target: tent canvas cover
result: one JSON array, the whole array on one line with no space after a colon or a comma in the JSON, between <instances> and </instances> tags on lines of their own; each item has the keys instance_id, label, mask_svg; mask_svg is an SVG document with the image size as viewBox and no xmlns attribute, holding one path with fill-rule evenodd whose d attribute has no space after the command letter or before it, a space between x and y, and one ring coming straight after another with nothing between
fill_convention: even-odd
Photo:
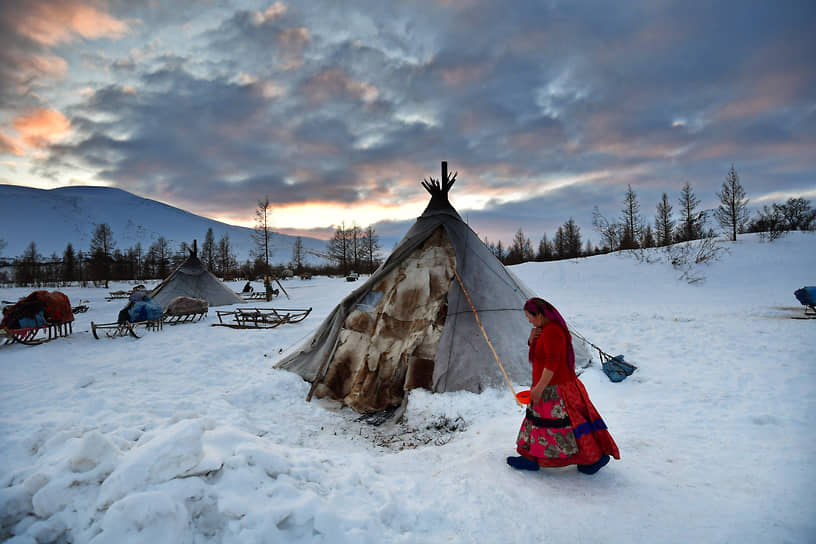
<instances>
[{"instance_id":1,"label":"tent canvas cover","mask_svg":"<svg viewBox=\"0 0 816 544\"><path fill-rule=\"evenodd\" d=\"M443 161L441 183L432 178L422 184L431 194L431 200L423 213L379 269L362 285L346 297L332 312L308 341L275 366L297 373L313 385L309 394L338 400L359 412L368 413L389 409L402 403L406 391L420 387L436 392L464 390L478 393L488 387L501 386L505 378L485 337L486 333L510 380L516 383L528 383L531 373L527 357L527 341L531 327L521 308L527 299L536 295L502 264L462 219L448 201L448 192L457 175L449 177ZM576 355L576 366L584 366L590 359L587 348L573 339Z\"/></svg>"},{"instance_id":2,"label":"tent canvas cover","mask_svg":"<svg viewBox=\"0 0 816 544\"><path fill-rule=\"evenodd\" d=\"M240 296L233 291L210 272L206 268L192 250L189 257L180 265L160 284L150 292L149 296L158 302L165 311L173 299L180 296L207 300L210 306L218 306L238 304L243 302Z\"/></svg>"}]
</instances>

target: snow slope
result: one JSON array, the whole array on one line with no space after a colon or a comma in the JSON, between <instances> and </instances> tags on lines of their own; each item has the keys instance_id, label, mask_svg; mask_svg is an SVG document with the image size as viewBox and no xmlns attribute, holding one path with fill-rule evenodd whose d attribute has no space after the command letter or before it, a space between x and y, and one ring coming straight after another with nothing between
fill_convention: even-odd
<instances>
[{"instance_id":1,"label":"snow slope","mask_svg":"<svg viewBox=\"0 0 816 544\"><path fill-rule=\"evenodd\" d=\"M35 347L0 345L0 457L0 538L13 542L148 542L152 544L206 542L566 542L806 542L816 540L814 437L816 320L791 319L804 313L792 291L816 283L815 233L794 233L771 244L746 235L715 262L694 269L703 279L691 285L655 251L647 263L620 254L551 263L529 263L512 268L532 288L559 308L573 327L592 342L639 365L626 381L612 384L594 364L581 377L620 447L622 457L591 477L568 468L519 473L506 466L523 415L506 388L481 394L412 392L404 421L375 427L329 401L304 402L309 385L293 374L272 369L273 363L302 342L355 284L325 277L284 283L292 298L275 301L276 306L315 308L304 322L264 331L217 328L214 309L204 322L169 327L141 338L92 339L89 321L113 321L122 303L104 301L104 289L65 289L74 304L87 300L91 311L77 316L72 336ZM0 288L0 300L15 300L29 290Z\"/></svg>"}]
</instances>

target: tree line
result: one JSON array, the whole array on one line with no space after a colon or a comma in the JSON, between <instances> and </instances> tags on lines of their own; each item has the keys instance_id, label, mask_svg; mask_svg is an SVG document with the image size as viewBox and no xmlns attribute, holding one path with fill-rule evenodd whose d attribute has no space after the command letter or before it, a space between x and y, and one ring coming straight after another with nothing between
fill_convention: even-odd
<instances>
[{"instance_id":1,"label":"tree line","mask_svg":"<svg viewBox=\"0 0 816 544\"><path fill-rule=\"evenodd\" d=\"M23 286L79 284L85 286L89 284L108 286L110 281L142 281L163 279L187 259L192 249L186 241L175 247L162 235L146 249L140 243L125 249L118 248L111 228L106 222L95 225L90 247L83 251L69 242L61 255L54 253L47 257L42 255L33 240L21 255L12 259L0 259L0 267L5 266L11 268L11 274L0 268L0 282ZM288 269L295 274L347 274L351 272L370 273L380 265L380 242L372 226L362 228L354 224L348 228L343 222L323 252L305 249L302 238L297 236L292 246L291 260L285 265L273 265L269 259L275 250L270 218L272 210L270 202L267 198L258 202L255 227L252 234L255 245L246 261L239 264L227 232L216 241L212 228L208 229L197 253L200 260L214 274L225 279L239 278L254 279L270 275L278 277L285 276ZM308 255L319 257L321 264L308 264ZM0 238L0 255L7 244Z\"/></svg>"},{"instance_id":2,"label":"tree line","mask_svg":"<svg viewBox=\"0 0 816 544\"><path fill-rule=\"evenodd\" d=\"M35 242L31 242L20 256L5 263L12 265L13 270L11 278L6 272L0 272L0 281L14 283L20 286L51 284L57 285L77 282L83 285L91 284L108 286L109 281L163 279L190 255L191 246L184 241L174 249L165 237L160 236L146 249L138 242L130 248L118 248L111 227L105 222L95 226L89 249L82 251L69 242L61 255L53 253L46 258L40 253ZM215 242L212 229L208 229L201 252L202 260L217 274L224 271L236 271L237 263L228 235L224 234L219 241Z\"/></svg>"},{"instance_id":3,"label":"tree line","mask_svg":"<svg viewBox=\"0 0 816 544\"><path fill-rule=\"evenodd\" d=\"M700 202L688 181L682 187L675 210L667 193L662 194L661 200L657 203L653 223L643 219L637 195L629 184L625 193L620 217L611 220L606 218L595 205L592 214L592 224L602 240L597 247L588 240L583 244L580 229L572 217L559 227L551 241L544 233L536 248L521 228L517 231L510 245L506 248L501 241L494 244L485 237L484 242L501 262L508 265L531 261L541 261L574 258L615 251L669 246L676 243L692 241L715 236L714 230L707 225L712 217L733 242L739 233L761 233L772 240L791 230L816 230L816 212L809 201L802 198L789 198L786 202L766 205L751 218L747 206L749 202L736 170L732 164L717 195L719 204L710 218L708 211L699 209Z\"/></svg>"},{"instance_id":4,"label":"tree line","mask_svg":"<svg viewBox=\"0 0 816 544\"><path fill-rule=\"evenodd\" d=\"M591 223L602 241L595 247L590 240L583 241L579 227L572 216L559 227L550 240L545 233L536 245L519 229L507 248L500 241L493 243L485 237L483 241L502 263L509 265L530 261L542 261L581 257L614 251L665 246L715 236L714 230L708 227L709 213L699 209L700 201L687 181L682 188L675 208L666 192L657 204L653 222L644 221L637 195L629 184L625 193L620 217L609 220L594 206ZM185 241L174 249L162 235L146 249L139 243L127 249L117 248L110 225L103 223L95 226L89 249L77 251L70 242L61 256L54 253L45 259L39 252L35 242L31 242L21 256L0 263L13 268L12 277L0 269L0 281L24 286L78 282L108 285L108 281L163 279L187 258L191 248ZM717 194L719 205L711 215L732 241L741 233L761 233L773 240L790 230L816 230L816 212L809 201L802 198L790 198L784 203L765 205L751 218L747 208L748 200L733 164ZM381 264L380 242L373 226L363 228L353 223L349 226L342 222L323 251L306 250L301 237L296 238L288 266L297 274L307 273L326 274L371 273ZM199 255L204 265L218 277L255 279L270 274L281 275L283 266L273 267L269 261L274 248L270 216L273 209L268 197L258 202L253 237L255 244L249 259L239 265L228 235L224 234L216 241L212 228L207 230ZM306 265L309 254L322 260L322 265ZM0 255L7 244L0 238Z\"/></svg>"}]
</instances>

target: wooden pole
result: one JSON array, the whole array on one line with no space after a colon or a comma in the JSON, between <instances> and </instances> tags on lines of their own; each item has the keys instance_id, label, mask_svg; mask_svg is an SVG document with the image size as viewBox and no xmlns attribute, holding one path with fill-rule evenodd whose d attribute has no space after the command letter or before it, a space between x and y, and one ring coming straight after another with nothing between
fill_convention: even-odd
<instances>
[{"instance_id":1,"label":"wooden pole","mask_svg":"<svg viewBox=\"0 0 816 544\"><path fill-rule=\"evenodd\" d=\"M519 406L525 406L518 399L512 384L509 379L505 370L481 322L477 312L461 279L454 264L453 269L456 278L471 308L475 318L486 341L491 350L496 361L512 393L514 399Z\"/></svg>"}]
</instances>

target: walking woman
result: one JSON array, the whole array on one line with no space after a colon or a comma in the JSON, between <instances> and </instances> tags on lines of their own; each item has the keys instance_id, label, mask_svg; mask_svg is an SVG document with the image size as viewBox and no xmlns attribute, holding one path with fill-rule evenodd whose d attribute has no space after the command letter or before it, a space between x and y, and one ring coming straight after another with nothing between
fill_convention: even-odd
<instances>
[{"instance_id":1,"label":"walking woman","mask_svg":"<svg viewBox=\"0 0 816 544\"><path fill-rule=\"evenodd\" d=\"M575 374L575 360L570 333L563 318L552 305L540 298L532 298L524 304L525 315L533 326L529 341L529 359L532 365L533 386L530 392L530 402L517 439L517 452L521 455L507 458L507 462L511 467L521 470L537 470L541 467L559 467L575 464L580 472L592 475L609 462L610 456L620 459L618 449L606 426L589 398L584 386Z\"/></svg>"}]
</instances>

